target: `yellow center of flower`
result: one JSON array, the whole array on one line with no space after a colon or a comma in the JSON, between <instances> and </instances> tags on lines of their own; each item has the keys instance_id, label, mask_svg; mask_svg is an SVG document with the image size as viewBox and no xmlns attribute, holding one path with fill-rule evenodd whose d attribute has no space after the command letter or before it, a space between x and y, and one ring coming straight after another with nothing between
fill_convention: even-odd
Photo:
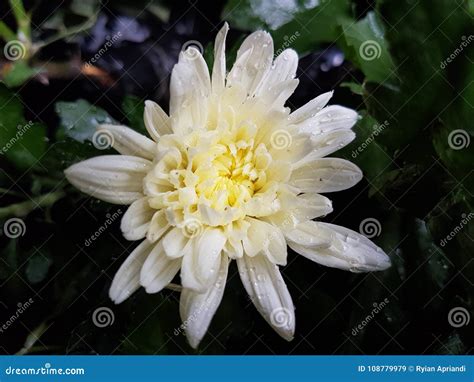
<instances>
[{"instance_id":1,"label":"yellow center of flower","mask_svg":"<svg viewBox=\"0 0 474 382\"><path fill-rule=\"evenodd\" d=\"M205 224L215 226L224 225L236 220L244 218L247 214L246 206L265 186L267 178L266 171L272 160L271 156L263 143L256 145L254 137L256 129L251 125L244 125L232 132L211 131L206 134L191 134L185 137L174 138L172 149L170 151L170 141L166 142L168 148L145 179L145 192L150 198L150 206L157 209L166 209L167 216L172 223L178 224L182 221L190 218L197 219Z\"/></svg>"}]
</instances>

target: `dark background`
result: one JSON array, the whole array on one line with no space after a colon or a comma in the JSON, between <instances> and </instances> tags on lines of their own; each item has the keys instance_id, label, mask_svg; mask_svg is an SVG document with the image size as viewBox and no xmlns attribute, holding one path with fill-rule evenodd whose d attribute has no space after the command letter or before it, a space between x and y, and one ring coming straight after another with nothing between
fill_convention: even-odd
<instances>
[{"instance_id":1,"label":"dark background","mask_svg":"<svg viewBox=\"0 0 474 382\"><path fill-rule=\"evenodd\" d=\"M0 326L31 298L33 302L0 336L0 352L7 354L183 354L195 353L175 330L181 324L178 311L179 293L169 290L149 296L142 289L120 306L113 306L107 295L113 275L136 244L122 239L118 219L89 246L84 243L115 212L124 213L125 207L108 205L79 193L66 182L61 171L71 164L102 153L87 140L98 122L113 119L143 132L143 100L154 99L167 111L169 76L183 44L193 39L202 43L206 60L212 62L213 39L225 19L232 27L226 44L230 65L243 38L251 31L262 27L272 33L277 51L287 40L300 55L299 86L288 105L295 109L322 92L336 89L332 102L357 109L363 117L355 128L357 139L336 155L357 162L366 177L354 188L327 196L333 200L334 212L323 220L358 230L363 219L374 218L380 225L374 240L392 258L393 266L384 273L354 274L321 266L292 253L282 271L296 306L296 336L290 344L278 337L254 309L240 282L236 266L232 264L224 299L197 353L210 354L473 354L472 322L456 328L447 320L452 309L466 308L469 318L473 311L473 222L460 223L472 214L473 144L467 142L453 149L449 134L458 129L469 142L474 135L474 44L473 1L415 0L294 2L291 8L266 0L232 0L228 2L182 1L156 2L144 1L35 1L25 1L25 8L32 11L32 40L39 43L91 20L93 27L60 39L17 62L1 57L0 112L0 142L3 147L20 126L31 120L35 126L0 159L0 224L14 217L23 219L25 234L15 239L0 235ZM113 324L101 329L91 321L94 310L109 306L115 318ZM364 41L377 41L381 57L365 61L358 50ZM91 66L84 66L118 31L122 37ZM15 31L16 21L7 1L0 4L1 19ZM388 124L355 159L352 154L385 120ZM389 301L355 336L353 331L385 298ZM464 42L468 43L444 68L442 64ZM440 243L461 223L461 228L446 245ZM44 195L54 195L54 201L44 202ZM28 71L40 69L41 73L33 75Z\"/></svg>"}]
</instances>

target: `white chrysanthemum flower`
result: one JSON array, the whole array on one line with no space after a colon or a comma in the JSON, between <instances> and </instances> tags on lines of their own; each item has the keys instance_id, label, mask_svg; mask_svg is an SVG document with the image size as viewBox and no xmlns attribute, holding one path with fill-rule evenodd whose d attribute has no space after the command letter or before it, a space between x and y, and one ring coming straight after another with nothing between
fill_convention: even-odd
<instances>
[{"instance_id":1,"label":"white chrysanthemum flower","mask_svg":"<svg viewBox=\"0 0 474 382\"><path fill-rule=\"evenodd\" d=\"M228 28L227 23L216 36L212 77L200 52L193 47L182 52L171 76L170 117L155 103L146 101L144 120L152 140L124 126L102 125L99 131L112 138L113 146L121 155L99 156L74 165L65 171L68 180L80 190L106 202L130 205L121 222L121 228L127 240L143 240L124 262L112 282L110 297L118 305L142 285L148 293L160 292L180 271L182 287L180 311L191 346L198 347L223 296L230 260L236 260L243 285L260 313L284 339L291 340L294 334L295 322L293 303L278 267L287 263L287 246L307 258L323 265L358 272L382 270L391 265L383 251L364 236L345 228L312 220L332 212L331 200L319 194L347 189L363 178L359 168L345 159L323 158L349 143L355 136L351 129L358 117L354 110L334 105L325 107L333 92L322 94L292 113L283 105L299 83L295 77L298 61L296 52L288 48L273 61L273 40L267 32L259 31L252 34L240 46L235 64L227 75L224 44Z\"/></svg>"}]
</instances>

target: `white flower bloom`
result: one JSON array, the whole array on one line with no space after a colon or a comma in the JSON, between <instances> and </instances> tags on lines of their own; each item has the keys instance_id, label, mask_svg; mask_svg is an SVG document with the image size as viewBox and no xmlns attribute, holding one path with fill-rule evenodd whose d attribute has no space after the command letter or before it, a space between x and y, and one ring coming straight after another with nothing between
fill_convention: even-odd
<instances>
[{"instance_id":1,"label":"white flower bloom","mask_svg":"<svg viewBox=\"0 0 474 382\"><path fill-rule=\"evenodd\" d=\"M124 126L103 125L99 127L113 136L113 147L121 154L96 157L74 165L65 171L68 180L80 190L106 202L130 205L121 222L121 228L127 240L142 240L117 272L110 290L110 297L118 305L141 286L150 294L163 289L180 270L182 287L180 311L190 345L196 348L206 332L223 295L230 260L236 260L243 284L259 312L282 337L288 340L293 338L295 325L294 306L278 267L287 263L287 245L300 254L322 265L358 272L383 270L390 266L390 260L378 246L356 232L335 225L312 221L332 212L331 200L319 194L350 188L362 178L362 172L353 164L340 158L323 158L351 142L355 136L351 129L359 117L355 111L341 106L326 106L333 92L322 94L292 113L284 104L297 86L296 72L298 61L296 52L288 48L273 61L273 41L268 33L259 30L246 38L239 50L233 68L226 74L225 41L228 28L227 23L218 34L215 43L212 77L201 54L194 47L182 52L171 76L170 117L154 102L146 101L144 119L151 140Z\"/></svg>"}]
</instances>

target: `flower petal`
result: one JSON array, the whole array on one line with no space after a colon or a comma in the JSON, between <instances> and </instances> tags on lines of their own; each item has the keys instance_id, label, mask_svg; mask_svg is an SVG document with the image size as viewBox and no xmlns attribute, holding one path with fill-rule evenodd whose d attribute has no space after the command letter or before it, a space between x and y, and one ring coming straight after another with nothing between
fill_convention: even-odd
<instances>
[{"instance_id":1,"label":"flower petal","mask_svg":"<svg viewBox=\"0 0 474 382\"><path fill-rule=\"evenodd\" d=\"M238 51L236 60L233 67L227 77L227 87L238 86L242 86L249 97L254 95L259 85L264 78L271 67L273 59L273 41L271 37L267 32L261 31L256 31L248 36L244 41Z\"/></svg>"},{"instance_id":2,"label":"flower petal","mask_svg":"<svg viewBox=\"0 0 474 382\"><path fill-rule=\"evenodd\" d=\"M216 279L222 258L221 254L227 239L221 230L216 228L207 229L198 237L193 240L194 244L192 248L186 248L183 250L184 254L181 274L182 283L184 288L191 289L202 292L207 290Z\"/></svg>"},{"instance_id":3,"label":"flower petal","mask_svg":"<svg viewBox=\"0 0 474 382\"><path fill-rule=\"evenodd\" d=\"M320 158L327 156L344 147L355 139L355 133L350 130L335 130L337 131L332 131L319 135L315 135L311 136L312 143L313 147L312 150L304 160Z\"/></svg>"},{"instance_id":4,"label":"flower petal","mask_svg":"<svg viewBox=\"0 0 474 382\"><path fill-rule=\"evenodd\" d=\"M292 112L289 117L289 122L294 124L298 124L303 122L313 117L326 106L326 105L332 97L334 91L330 91L322 94L316 97L298 109Z\"/></svg>"},{"instance_id":5,"label":"flower petal","mask_svg":"<svg viewBox=\"0 0 474 382\"><path fill-rule=\"evenodd\" d=\"M172 133L170 118L157 103L149 100L145 101L144 120L145 125L148 132L154 141L158 143L160 136Z\"/></svg>"},{"instance_id":6,"label":"flower petal","mask_svg":"<svg viewBox=\"0 0 474 382\"><path fill-rule=\"evenodd\" d=\"M253 257L261 253L267 257L273 264L286 265L287 257L287 245L284 237L280 229L266 222L248 217L245 219L250 225L247 235L243 241L243 245L245 253L248 256Z\"/></svg>"},{"instance_id":7,"label":"flower petal","mask_svg":"<svg viewBox=\"0 0 474 382\"><path fill-rule=\"evenodd\" d=\"M332 105L324 108L313 116L297 124L298 129L302 133L320 134L325 132L346 129L351 129L358 120L358 115L356 111L348 108L336 105Z\"/></svg>"},{"instance_id":8,"label":"flower petal","mask_svg":"<svg viewBox=\"0 0 474 382\"><path fill-rule=\"evenodd\" d=\"M155 210L151 209L148 202L148 198L145 197L137 200L130 205L123 217L121 221L121 229L124 236L127 240L139 240L145 237Z\"/></svg>"},{"instance_id":9,"label":"flower petal","mask_svg":"<svg viewBox=\"0 0 474 382\"><path fill-rule=\"evenodd\" d=\"M99 134L103 131L111 133L113 137L112 147L121 154L141 157L147 159L153 160L155 156L156 144L148 138L125 126L119 125L101 124L97 130Z\"/></svg>"},{"instance_id":10,"label":"flower petal","mask_svg":"<svg viewBox=\"0 0 474 382\"><path fill-rule=\"evenodd\" d=\"M294 232L286 236L289 245L292 249L311 260L326 266L333 267L354 272L359 272L378 271L387 269L391 264L389 257L383 252L384 251L364 236L356 232L346 228L332 224L312 221L308 221L297 226Z\"/></svg>"},{"instance_id":11,"label":"flower petal","mask_svg":"<svg viewBox=\"0 0 474 382\"><path fill-rule=\"evenodd\" d=\"M346 160L338 158L318 158L314 159L310 157L308 160L302 160L295 164L290 180L290 185L294 186L302 192L333 192L347 189L358 183L363 177L361 170L354 164Z\"/></svg>"},{"instance_id":12,"label":"flower petal","mask_svg":"<svg viewBox=\"0 0 474 382\"><path fill-rule=\"evenodd\" d=\"M157 211L153 215L148 229L147 238L150 242L154 242L161 238L163 234L167 231L170 226L167 219L165 210L161 210Z\"/></svg>"},{"instance_id":13,"label":"flower petal","mask_svg":"<svg viewBox=\"0 0 474 382\"><path fill-rule=\"evenodd\" d=\"M146 259L153 247L152 243L148 242L147 240L143 240L132 252L121 266L115 275L109 291L109 296L115 304L119 304L126 299L140 287L140 271Z\"/></svg>"},{"instance_id":14,"label":"flower petal","mask_svg":"<svg viewBox=\"0 0 474 382\"><path fill-rule=\"evenodd\" d=\"M213 285L204 293L197 293L190 289L184 288L181 294L180 301L180 315L185 327L187 337L190 344L193 348L197 348L201 340L207 331L213 317L222 299L224 292L227 278L229 262L226 256L223 256L217 278Z\"/></svg>"},{"instance_id":15,"label":"flower petal","mask_svg":"<svg viewBox=\"0 0 474 382\"><path fill-rule=\"evenodd\" d=\"M213 93L217 95L221 93L225 86L226 67L225 46L226 38L229 28L228 22L225 22L224 25L218 33L215 40L214 51L214 60L212 72L212 89Z\"/></svg>"},{"instance_id":16,"label":"flower petal","mask_svg":"<svg viewBox=\"0 0 474 382\"><path fill-rule=\"evenodd\" d=\"M142 183L144 176L151 166L151 162L145 159L133 156L113 155L106 155L92 158L73 165L64 171L69 182L81 191L104 201L117 204L130 204L143 196L142 192L143 188Z\"/></svg>"},{"instance_id":17,"label":"flower petal","mask_svg":"<svg viewBox=\"0 0 474 382\"><path fill-rule=\"evenodd\" d=\"M182 257L184 248L188 244L189 238L184 235L182 229L175 227L170 230L164 237L162 240L162 242L166 255L171 258L175 258Z\"/></svg>"},{"instance_id":18,"label":"flower petal","mask_svg":"<svg viewBox=\"0 0 474 382\"><path fill-rule=\"evenodd\" d=\"M283 82L294 79L295 77L298 64L298 54L294 50L290 49L286 49L276 58L274 62L263 81L261 83L257 92L257 95L264 95L268 90L277 85Z\"/></svg>"},{"instance_id":19,"label":"flower petal","mask_svg":"<svg viewBox=\"0 0 474 382\"><path fill-rule=\"evenodd\" d=\"M201 54L196 48L191 47L180 54L179 62L174 66L171 77L170 88L170 114L172 121L172 128L175 133L182 134L187 132L195 128L205 128L207 122L208 108L208 98L210 94L211 85L208 67Z\"/></svg>"},{"instance_id":20,"label":"flower petal","mask_svg":"<svg viewBox=\"0 0 474 382\"><path fill-rule=\"evenodd\" d=\"M280 196L281 210L276 213L265 218L265 220L285 231L293 229L298 224L316 218L324 216L333 211L331 200L317 193L308 193L299 195L282 193Z\"/></svg>"},{"instance_id":21,"label":"flower petal","mask_svg":"<svg viewBox=\"0 0 474 382\"><path fill-rule=\"evenodd\" d=\"M156 293L160 291L170 283L179 270L181 265L181 259L171 259L167 257L163 249L162 243L158 242L148 256L141 269L140 276L140 284L145 288L147 293Z\"/></svg>"},{"instance_id":22,"label":"flower petal","mask_svg":"<svg viewBox=\"0 0 474 382\"><path fill-rule=\"evenodd\" d=\"M277 266L268 261L265 256L260 255L253 257L245 256L244 254L243 258L237 259L237 263L242 282L253 303L259 312L280 336L289 341L293 339L295 324L294 306L289 292Z\"/></svg>"}]
</instances>

